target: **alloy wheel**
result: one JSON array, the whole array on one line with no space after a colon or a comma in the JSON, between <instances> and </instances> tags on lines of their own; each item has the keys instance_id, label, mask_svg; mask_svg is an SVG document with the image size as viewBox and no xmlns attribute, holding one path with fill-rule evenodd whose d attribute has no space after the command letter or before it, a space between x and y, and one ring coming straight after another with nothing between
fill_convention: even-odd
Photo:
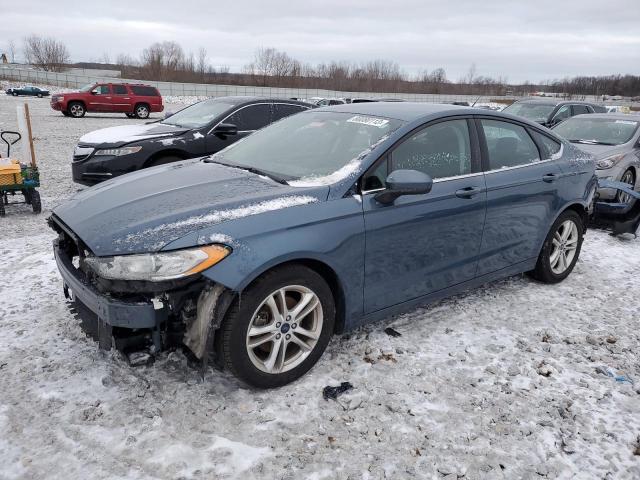
<instances>
[{"instance_id":1,"label":"alloy wheel","mask_svg":"<svg viewBox=\"0 0 640 480\"><path fill-rule=\"evenodd\" d=\"M561 275L570 267L574 259L578 245L579 237L578 226L571 220L567 220L559 226L554 235L552 241L552 249L549 258L551 269L556 275Z\"/></svg>"},{"instance_id":2,"label":"alloy wheel","mask_svg":"<svg viewBox=\"0 0 640 480\"><path fill-rule=\"evenodd\" d=\"M136 114L138 117L143 119L148 117L149 116L149 112L147 108L148 107L140 106L136 108Z\"/></svg>"},{"instance_id":3,"label":"alloy wheel","mask_svg":"<svg viewBox=\"0 0 640 480\"><path fill-rule=\"evenodd\" d=\"M621 178L620 182L630 185L632 189L635 187L635 181L634 174L632 170L627 170ZM620 203L627 203L632 199L631 195L626 192L618 191L617 200Z\"/></svg>"},{"instance_id":4,"label":"alloy wheel","mask_svg":"<svg viewBox=\"0 0 640 480\"><path fill-rule=\"evenodd\" d=\"M83 107L81 105L77 104L73 104L69 109L70 114L75 117L81 117L84 111Z\"/></svg>"},{"instance_id":5,"label":"alloy wheel","mask_svg":"<svg viewBox=\"0 0 640 480\"><path fill-rule=\"evenodd\" d=\"M276 374L290 371L302 363L314 349L321 335L324 317L321 303L319 297L309 288L299 285L290 285L279 289L273 292L262 302L253 315L248 327L246 337L246 346L249 357L253 365L261 371L272 374Z\"/></svg>"}]
</instances>

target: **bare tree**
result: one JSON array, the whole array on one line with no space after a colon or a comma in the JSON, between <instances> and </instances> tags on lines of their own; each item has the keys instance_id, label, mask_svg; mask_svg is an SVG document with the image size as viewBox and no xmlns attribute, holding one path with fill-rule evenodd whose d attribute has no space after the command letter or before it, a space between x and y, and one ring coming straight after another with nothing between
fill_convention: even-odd
<instances>
[{"instance_id":1,"label":"bare tree","mask_svg":"<svg viewBox=\"0 0 640 480\"><path fill-rule=\"evenodd\" d=\"M207 60L207 51L205 47L200 47L198 52L197 61L197 70L202 80L204 80L206 73L208 69Z\"/></svg>"},{"instance_id":2,"label":"bare tree","mask_svg":"<svg viewBox=\"0 0 640 480\"><path fill-rule=\"evenodd\" d=\"M16 63L16 57L17 47L15 42L12 38L12 40L9 40L8 44L9 54L10 52L11 63Z\"/></svg>"},{"instance_id":3,"label":"bare tree","mask_svg":"<svg viewBox=\"0 0 640 480\"><path fill-rule=\"evenodd\" d=\"M64 66L70 62L70 56L67 47L62 43L51 37L41 37L36 35L32 35L24 39L24 55L27 62L36 66L46 71L54 71L58 72L63 70Z\"/></svg>"}]
</instances>

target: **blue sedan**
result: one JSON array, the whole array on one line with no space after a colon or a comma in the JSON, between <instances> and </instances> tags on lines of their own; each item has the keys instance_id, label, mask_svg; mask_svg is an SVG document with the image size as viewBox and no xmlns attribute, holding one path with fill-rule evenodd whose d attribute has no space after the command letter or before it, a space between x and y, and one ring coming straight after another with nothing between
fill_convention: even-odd
<instances>
[{"instance_id":1,"label":"blue sedan","mask_svg":"<svg viewBox=\"0 0 640 480\"><path fill-rule=\"evenodd\" d=\"M262 388L282 386L306 373L319 359L333 335L506 276L527 272L542 283L558 283L568 276L577 262L597 185L592 158L542 126L511 115L456 106L381 102L327 107L297 114L268 126L217 154L135 172L83 191L54 210L49 223L59 234L54 249L67 297L74 303L86 329L106 348L149 348L152 352L183 345L203 361L213 360L250 385Z\"/></svg>"}]
</instances>

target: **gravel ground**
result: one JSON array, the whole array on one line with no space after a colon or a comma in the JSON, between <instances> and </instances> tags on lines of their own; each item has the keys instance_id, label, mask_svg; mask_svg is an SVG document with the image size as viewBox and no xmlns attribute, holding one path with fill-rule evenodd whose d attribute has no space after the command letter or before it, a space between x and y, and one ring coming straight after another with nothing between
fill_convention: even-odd
<instances>
[{"instance_id":1,"label":"gravel ground","mask_svg":"<svg viewBox=\"0 0 640 480\"><path fill-rule=\"evenodd\" d=\"M575 272L559 286L544 286L525 277L514 277L335 338L317 366L298 383L268 392L248 390L227 374L209 369L203 379L180 352L165 354L149 367L130 368L118 354L101 352L82 332L64 304L61 282L51 252L52 233L44 222L48 212L35 216L26 207L14 207L0 225L0 479L142 479L211 478L300 479L402 479L406 478L487 479L640 479L640 363L638 359L640 240L631 237L615 238L601 231L589 231ZM62 201L78 188L70 181L70 155L75 142L82 134L98 128L137 122L120 115L89 115L82 120L66 118L50 109L47 100L29 99L43 184L41 191L45 210ZM18 99L0 96L0 130L13 128ZM322 400L322 387L349 380L356 388L333 401ZM397 338L383 333L387 325L401 333Z\"/></svg>"}]
</instances>

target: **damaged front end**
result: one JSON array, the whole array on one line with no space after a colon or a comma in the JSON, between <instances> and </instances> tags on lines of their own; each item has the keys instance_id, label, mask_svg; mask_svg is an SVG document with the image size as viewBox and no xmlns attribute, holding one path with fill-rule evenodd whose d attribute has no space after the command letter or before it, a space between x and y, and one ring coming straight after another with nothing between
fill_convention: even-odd
<instances>
[{"instance_id":1,"label":"damaged front end","mask_svg":"<svg viewBox=\"0 0 640 480\"><path fill-rule=\"evenodd\" d=\"M606 202L597 200L595 203L594 212L590 222L591 226L611 230L614 235L626 233L637 235L640 227L640 192L635 191L631 185L621 182L614 181L606 179L598 179L598 189L614 190L623 194L615 196L618 198L622 197L625 201Z\"/></svg>"},{"instance_id":2,"label":"damaged front end","mask_svg":"<svg viewBox=\"0 0 640 480\"><path fill-rule=\"evenodd\" d=\"M73 312L79 320L84 331L99 343L100 348L108 350L114 348L124 353L129 359L140 358L139 352L147 352L147 358L163 350L174 349L184 345L199 359L207 363L213 351L213 338L235 296L233 292L222 285L211 282L199 274L161 281L108 279L97 275L88 265L93 255L86 245L56 215L49 217L49 225L59 234L54 243L54 254L64 285L64 293Z\"/></svg>"}]
</instances>

